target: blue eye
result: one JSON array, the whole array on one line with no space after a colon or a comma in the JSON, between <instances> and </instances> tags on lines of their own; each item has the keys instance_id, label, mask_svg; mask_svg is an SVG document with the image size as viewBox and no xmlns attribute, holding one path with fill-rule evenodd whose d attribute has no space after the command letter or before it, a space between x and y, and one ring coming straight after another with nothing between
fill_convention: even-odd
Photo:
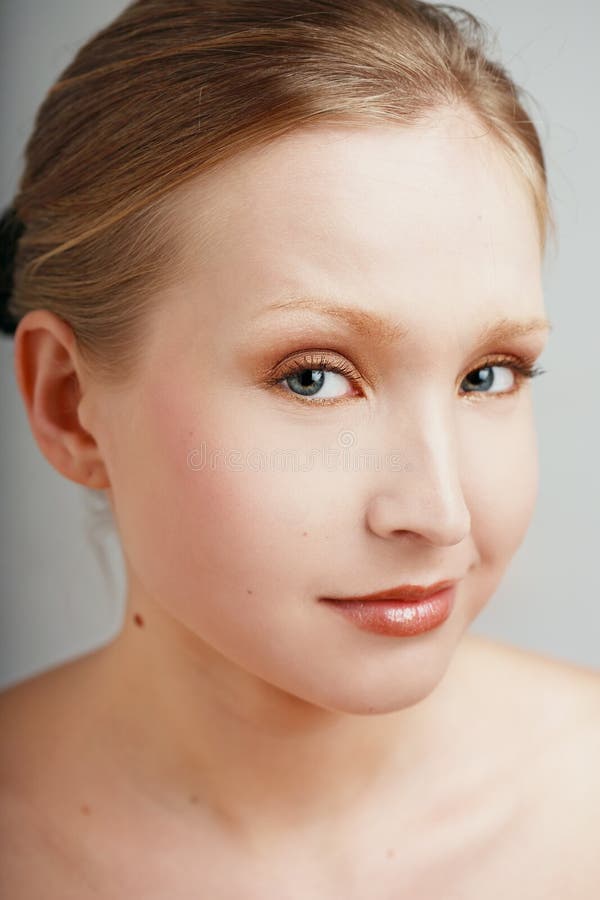
<instances>
[{"instance_id":1,"label":"blue eye","mask_svg":"<svg viewBox=\"0 0 600 900\"><path fill-rule=\"evenodd\" d=\"M345 378L335 370L315 369L303 369L286 377L285 381L293 392L306 397L314 396L318 394L321 399L331 399L337 396L345 396L343 390Z\"/></svg>"},{"instance_id":2,"label":"blue eye","mask_svg":"<svg viewBox=\"0 0 600 900\"><path fill-rule=\"evenodd\" d=\"M285 384L289 389L288 391L302 398L308 398L318 396L319 401L340 399L349 396L348 390L344 391L344 383L351 382L357 385L360 381L360 376L350 364L340 359L335 360L322 356L315 358L310 356L293 362L280 374L275 383L279 385Z\"/></svg>"},{"instance_id":3,"label":"blue eye","mask_svg":"<svg viewBox=\"0 0 600 900\"><path fill-rule=\"evenodd\" d=\"M344 384L350 382L355 387L360 384L360 376L351 364L340 358L332 359L324 355L316 357L309 355L298 360L291 361L271 383L280 387L285 386L286 392L307 400L314 397L320 402L340 400L352 396L352 392L344 391ZM518 392L526 380L544 373L545 370L533 366L532 361L513 357L495 357L485 359L482 364L468 373L461 384L464 394L481 400L484 396L492 396L496 398L512 396ZM506 376L503 371L511 374L506 385Z\"/></svg>"},{"instance_id":4,"label":"blue eye","mask_svg":"<svg viewBox=\"0 0 600 900\"><path fill-rule=\"evenodd\" d=\"M474 390L465 390L466 394L491 395L497 397L510 396L518 392L525 380L543 374L545 370L535 367L523 360L503 357L486 360L482 365L470 371L461 384L470 383ZM508 389L502 389L503 378L493 373L503 371L512 373L511 383ZM497 387L497 382L500 382L500 390L492 391L487 388Z\"/></svg>"},{"instance_id":5,"label":"blue eye","mask_svg":"<svg viewBox=\"0 0 600 900\"><path fill-rule=\"evenodd\" d=\"M506 380L494 373L503 371L510 374L508 391L516 381L516 376L513 367L507 366L495 366L480 367L470 372L464 380L463 384L470 382L473 389L472 391L467 391L467 393L476 392L481 392L490 393L489 387L498 387L497 383Z\"/></svg>"}]
</instances>

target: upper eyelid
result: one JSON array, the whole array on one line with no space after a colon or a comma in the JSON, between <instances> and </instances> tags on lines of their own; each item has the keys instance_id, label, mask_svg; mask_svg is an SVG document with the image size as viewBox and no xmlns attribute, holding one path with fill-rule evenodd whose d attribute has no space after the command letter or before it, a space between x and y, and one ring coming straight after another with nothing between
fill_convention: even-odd
<instances>
[{"instance_id":1,"label":"upper eyelid","mask_svg":"<svg viewBox=\"0 0 600 900\"><path fill-rule=\"evenodd\" d=\"M317 348L297 351L288 354L270 370L272 374L284 369L296 363L302 363L303 359L314 358L316 362L320 360L327 362L338 360L348 362L359 373L358 368L347 355L338 350Z\"/></svg>"},{"instance_id":2,"label":"upper eyelid","mask_svg":"<svg viewBox=\"0 0 600 900\"><path fill-rule=\"evenodd\" d=\"M337 360L349 363L360 378L364 378L361 369L347 354L333 349L315 348L295 351L286 355L277 365L269 369L268 377L281 379L288 368L296 364L301 365L303 360L313 357L315 361L321 364L318 368L327 363L333 363ZM512 361L526 365L533 365L544 350L519 348L521 349L507 349L492 351L479 350L478 355L472 357L465 371L469 372L476 368L481 367L486 361L501 360L506 360L505 364L508 365ZM382 382L380 377L372 384L370 378L365 378L371 388Z\"/></svg>"},{"instance_id":3,"label":"upper eyelid","mask_svg":"<svg viewBox=\"0 0 600 900\"><path fill-rule=\"evenodd\" d=\"M361 335L357 331L340 328L340 322L316 315L312 322L304 321L290 323L285 329L281 326L273 332L270 327L260 329L253 341L255 347L257 342L265 347L285 344L288 352L284 352L285 358L297 354L321 351L325 348L330 352L350 359L356 367L366 373L370 368L374 377L384 360L395 367L399 359L411 357L421 352L408 333L401 341L378 343L367 335ZM537 329L525 334L493 334L491 325L487 334L477 335L471 345L474 349L471 357L494 353L523 355L530 348L538 348L538 355L544 347L554 327L550 324L550 330ZM259 371L264 378L268 378L274 366L262 364ZM457 348L458 355L467 355L470 342L464 341ZM504 320L505 328L510 327L511 321ZM438 349L446 349L446 343L442 342ZM376 358L377 366L369 364Z\"/></svg>"}]
</instances>

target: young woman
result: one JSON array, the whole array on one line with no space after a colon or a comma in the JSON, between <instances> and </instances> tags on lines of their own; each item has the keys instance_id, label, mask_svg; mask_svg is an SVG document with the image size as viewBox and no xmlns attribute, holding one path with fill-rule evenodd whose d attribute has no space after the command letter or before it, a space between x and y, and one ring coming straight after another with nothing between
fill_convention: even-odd
<instances>
[{"instance_id":1,"label":"young woman","mask_svg":"<svg viewBox=\"0 0 600 900\"><path fill-rule=\"evenodd\" d=\"M138 0L84 46L44 99L30 140L19 190L4 218L4 330L14 334L16 375L34 438L49 463L64 477L106 497L122 544L128 582L123 630L111 644L13 687L2 694L2 896L18 898L306 898L591 900L599 895L600 705L597 673L468 634L468 628L494 592L529 526L539 481L530 384L551 329L544 311L541 265L550 218L543 151L509 74L487 58L479 23L459 10L404 0L211 0Z\"/></svg>"}]
</instances>

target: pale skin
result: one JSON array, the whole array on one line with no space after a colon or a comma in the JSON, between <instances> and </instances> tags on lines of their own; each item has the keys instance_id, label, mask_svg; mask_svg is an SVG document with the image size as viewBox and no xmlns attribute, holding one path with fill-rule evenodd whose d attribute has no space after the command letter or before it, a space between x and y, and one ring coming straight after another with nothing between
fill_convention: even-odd
<instances>
[{"instance_id":1,"label":"pale skin","mask_svg":"<svg viewBox=\"0 0 600 900\"><path fill-rule=\"evenodd\" d=\"M486 395L467 396L464 379L493 355L538 360L546 344L539 236L529 187L468 112L454 108L419 126L330 127L295 133L237 159L178 196L176 209L185 264L153 312L142 368L126 390L108 390L84 369L70 327L46 310L27 314L14 336L17 377L35 440L49 463L67 479L108 493L123 546L128 579L124 627L110 645L5 692L0 703L3 733L11 735L2 758L10 897L17 898L43 884L45 897L361 898L437 900L451 884L457 898L593 899L600 874L592 836L599 828L600 678L591 671L474 637L466 631L493 594L529 527L539 484L531 388L503 364ZM455 609L440 629L403 639L365 633L318 603L318 597L366 593L407 582L425 585L450 576L460 578ZM311 450L338 447L342 431L371 452L400 454L408 469L314 465L304 471L247 462L292 449L305 462ZM345 363L358 377L326 373L321 403L265 376L307 356ZM386 344L301 304L274 312L267 307L301 297L360 310L400 327ZM527 334L482 342L480 334L500 319L534 325ZM206 452L236 452L237 466L194 467L190 453L204 444Z\"/></svg>"}]
</instances>

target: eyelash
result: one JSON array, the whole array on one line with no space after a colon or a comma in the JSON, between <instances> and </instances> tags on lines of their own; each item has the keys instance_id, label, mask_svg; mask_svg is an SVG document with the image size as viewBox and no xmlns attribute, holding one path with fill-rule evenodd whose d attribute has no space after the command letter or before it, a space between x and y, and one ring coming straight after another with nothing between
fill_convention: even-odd
<instances>
[{"instance_id":1,"label":"eyelash","mask_svg":"<svg viewBox=\"0 0 600 900\"><path fill-rule=\"evenodd\" d=\"M535 366L533 358L502 356L492 356L485 358L478 366L468 371L467 375L488 367L508 367L516 374L516 385L512 390L495 393L490 393L478 391L470 391L464 392L464 396L477 397L476 402L480 402L480 398L487 397L498 399L513 396L521 389L525 381L546 373L545 369ZM346 376L354 385L359 385L361 381L360 377L352 365L344 360L333 360L323 354L317 357L309 354L300 359L294 360L281 370L270 380L269 385L281 387L281 382L306 370L334 372ZM302 403L306 403L326 405L343 402L351 398L330 398L319 400L317 395L313 395L316 399L305 397L290 390L285 392Z\"/></svg>"}]
</instances>

